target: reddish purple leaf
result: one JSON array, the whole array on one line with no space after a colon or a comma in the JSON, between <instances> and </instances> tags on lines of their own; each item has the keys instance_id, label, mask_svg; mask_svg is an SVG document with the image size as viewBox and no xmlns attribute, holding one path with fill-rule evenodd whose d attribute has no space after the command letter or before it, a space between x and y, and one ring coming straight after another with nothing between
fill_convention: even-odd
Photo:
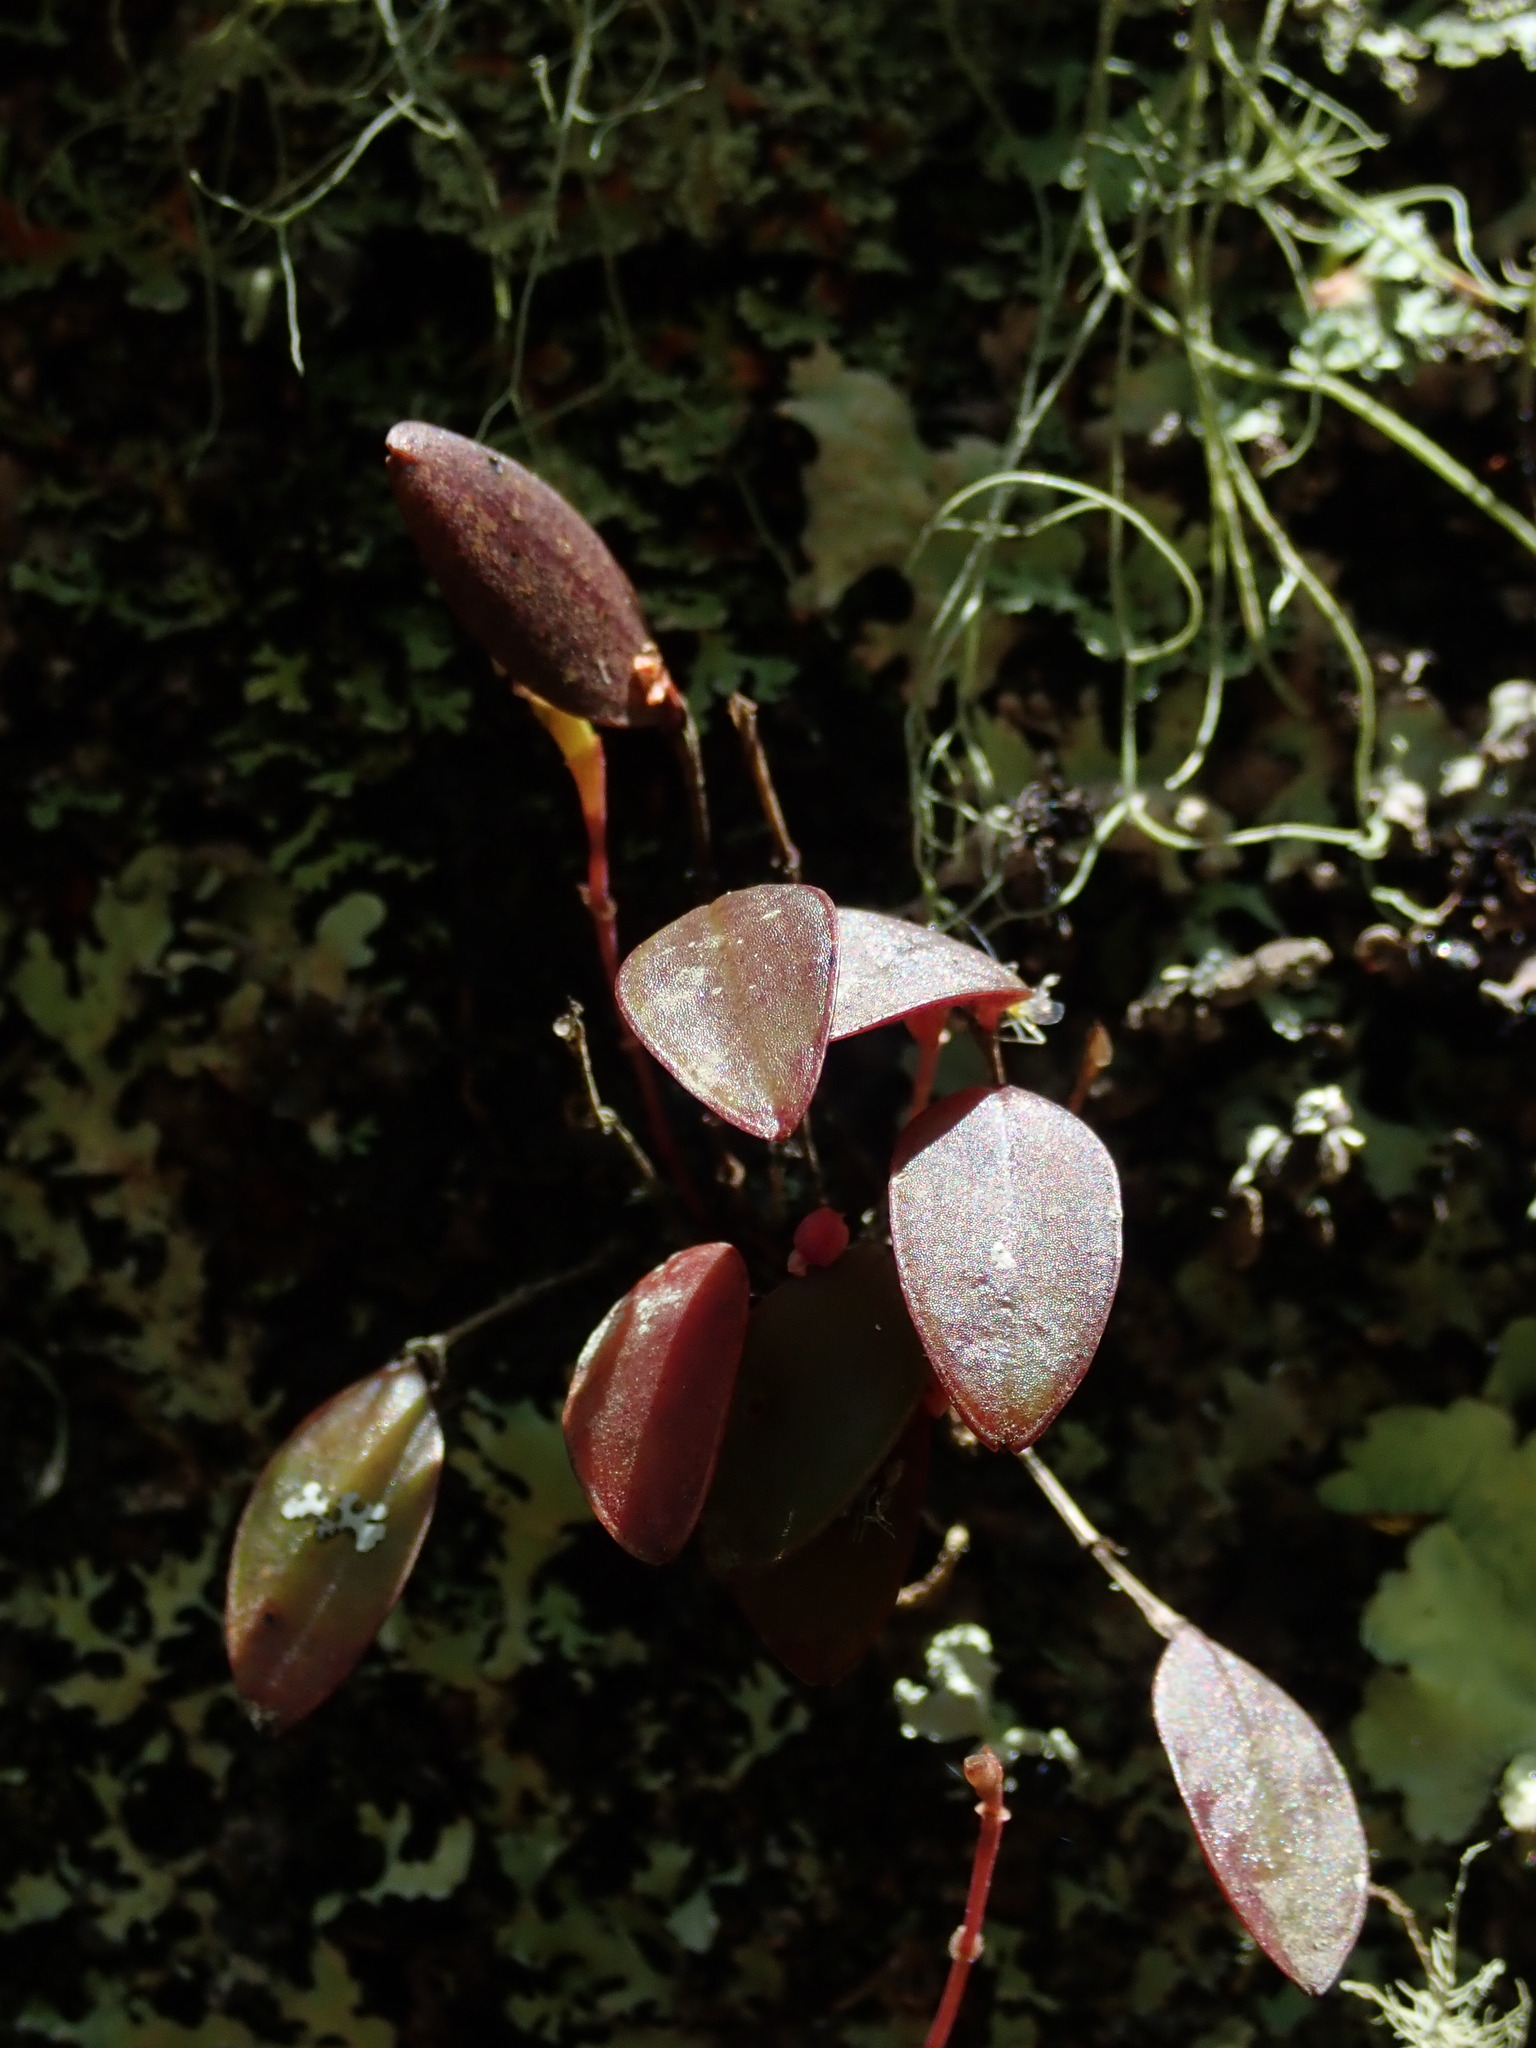
<instances>
[{"instance_id":1,"label":"reddish purple leaf","mask_svg":"<svg viewBox=\"0 0 1536 2048\"><path fill-rule=\"evenodd\" d=\"M909 1124L898 1145L890 1187L891 1235L907 1303L936 1373L961 1418L988 1447L1017 1451L1037 1440L1074 1391L1094 1357L1115 1291L1120 1263L1120 1196L1115 1167L1103 1144L1080 1119L1046 1098L1009 1086L964 1090L937 1103Z\"/></svg>"},{"instance_id":2,"label":"reddish purple leaf","mask_svg":"<svg viewBox=\"0 0 1536 2048\"><path fill-rule=\"evenodd\" d=\"M683 1549L698 1519L716 1466L747 1325L750 1284L743 1259L730 1244L715 1242L681 1251L646 1276L610 1310L582 1351L565 1405L563 1427L572 1464L597 1517L624 1549L646 1563L667 1564Z\"/></svg>"},{"instance_id":3,"label":"reddish purple leaf","mask_svg":"<svg viewBox=\"0 0 1536 2048\"><path fill-rule=\"evenodd\" d=\"M635 1034L681 1084L726 1122L765 1139L784 1139L798 1126L813 1095L823 1064L833 1004L836 973L834 907L821 891L802 884L765 884L724 895L670 923L636 948L624 962L615 987L619 1006Z\"/></svg>"},{"instance_id":4,"label":"reddish purple leaf","mask_svg":"<svg viewBox=\"0 0 1536 2048\"><path fill-rule=\"evenodd\" d=\"M768 1568L739 1571L730 1580L731 1590L764 1643L797 1677L810 1684L832 1684L850 1673L865 1655L893 1608L911 1558L926 1489L931 1419L920 1411L858 1500L808 1544Z\"/></svg>"},{"instance_id":5,"label":"reddish purple leaf","mask_svg":"<svg viewBox=\"0 0 1536 2048\"><path fill-rule=\"evenodd\" d=\"M810 1542L847 1507L888 1459L924 1395L929 1375L927 1360L905 1307L892 1256L878 1241L854 1244L836 1262L780 1284L758 1304L750 1319L728 1425L701 1532L709 1568L722 1574L771 1564Z\"/></svg>"},{"instance_id":6,"label":"reddish purple leaf","mask_svg":"<svg viewBox=\"0 0 1536 2048\"><path fill-rule=\"evenodd\" d=\"M510 458L456 434L418 421L394 426L386 441L388 473L401 514L429 570L461 623L511 679L571 715L618 726L655 722L670 694L665 669L646 628L637 595L600 536L560 494Z\"/></svg>"},{"instance_id":7,"label":"reddish purple leaf","mask_svg":"<svg viewBox=\"0 0 1536 2048\"><path fill-rule=\"evenodd\" d=\"M835 1041L934 1007L972 1006L990 1023L1029 991L1014 972L979 949L939 932L887 914L839 907L836 912L838 937L838 984L830 1037Z\"/></svg>"},{"instance_id":8,"label":"reddish purple leaf","mask_svg":"<svg viewBox=\"0 0 1536 2048\"><path fill-rule=\"evenodd\" d=\"M1369 1867L1365 1837L1349 1781L1323 1734L1293 1699L1247 1663L1187 1624L1167 1644L1156 1675L1152 1700L1157 1727L1203 1852L1224 1894L1255 1941L1283 1971L1307 1992L1319 1995L1333 1985L1357 1939L1367 1902Z\"/></svg>"},{"instance_id":9,"label":"reddish purple leaf","mask_svg":"<svg viewBox=\"0 0 1536 2048\"><path fill-rule=\"evenodd\" d=\"M225 1622L226 1644L237 1688L260 1725L281 1733L323 1702L349 1673L400 1596L431 1520L443 1458L443 1437L425 1379L414 1363L396 1362L348 1387L308 1417L266 1465L251 1495L237 1531L228 1579Z\"/></svg>"}]
</instances>

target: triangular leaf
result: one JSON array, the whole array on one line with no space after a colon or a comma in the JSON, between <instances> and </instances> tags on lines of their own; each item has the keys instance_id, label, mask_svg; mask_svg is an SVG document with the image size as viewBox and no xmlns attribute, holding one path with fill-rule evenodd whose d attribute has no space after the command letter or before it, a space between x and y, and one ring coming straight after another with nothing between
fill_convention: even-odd
<instances>
[{"instance_id":1,"label":"triangular leaf","mask_svg":"<svg viewBox=\"0 0 1536 2048\"><path fill-rule=\"evenodd\" d=\"M838 939L838 984L830 1036L835 1041L931 1008L965 1005L974 1008L989 1022L1029 992L1015 973L991 956L948 935L887 914L839 907L836 912Z\"/></svg>"},{"instance_id":2,"label":"triangular leaf","mask_svg":"<svg viewBox=\"0 0 1536 2048\"><path fill-rule=\"evenodd\" d=\"M599 1520L628 1552L648 1563L663 1565L682 1551L698 1519L715 1469L748 1321L749 1285L745 1263L732 1245L715 1242L681 1251L645 1277L611 1309L583 1349L564 1408L564 1433L574 1469Z\"/></svg>"},{"instance_id":3,"label":"triangular leaf","mask_svg":"<svg viewBox=\"0 0 1536 2048\"><path fill-rule=\"evenodd\" d=\"M832 1684L850 1673L862 1659L893 1608L909 1564L921 1516L927 1475L931 1420L920 1411L858 1499L816 1538L775 1565L736 1573L729 1582L736 1598L765 1645L797 1676L809 1684Z\"/></svg>"},{"instance_id":4,"label":"triangular leaf","mask_svg":"<svg viewBox=\"0 0 1536 2048\"><path fill-rule=\"evenodd\" d=\"M443 1460L443 1438L426 1381L414 1363L396 1362L346 1388L308 1418L269 1461L251 1494L237 1532L228 1579L225 1623L226 1643L237 1688L262 1726L281 1733L319 1705L351 1670L400 1596L430 1524Z\"/></svg>"},{"instance_id":5,"label":"triangular leaf","mask_svg":"<svg viewBox=\"0 0 1536 2048\"><path fill-rule=\"evenodd\" d=\"M1322 1733L1294 1700L1250 1665L1187 1624L1170 1641L1158 1666L1152 1698L1157 1727L1203 1852L1224 1894L1255 1941L1286 1974L1307 1991L1319 1995L1334 1984L1358 1936L1368 1897L1369 1865L1365 1837L1349 1781Z\"/></svg>"},{"instance_id":6,"label":"triangular leaf","mask_svg":"<svg viewBox=\"0 0 1536 2048\"><path fill-rule=\"evenodd\" d=\"M722 1573L770 1564L814 1538L842 1511L890 1455L920 1400L928 1377L927 1361L908 1317L890 1253L876 1242L854 1245L833 1264L782 1284L762 1301L752 1315L719 1466L704 1516L703 1537L710 1568Z\"/></svg>"},{"instance_id":7,"label":"triangular leaf","mask_svg":"<svg viewBox=\"0 0 1536 2048\"><path fill-rule=\"evenodd\" d=\"M1046 1098L1012 1086L959 1091L910 1123L898 1146L889 1192L892 1238L906 1300L938 1377L963 1420L988 1447L1016 1451L1037 1440L1074 1391L1097 1349L1117 1283L1121 1251L1121 1208L1116 1168L1100 1140L1080 1119Z\"/></svg>"},{"instance_id":8,"label":"triangular leaf","mask_svg":"<svg viewBox=\"0 0 1536 2048\"><path fill-rule=\"evenodd\" d=\"M400 512L428 568L458 619L511 679L571 715L617 726L656 721L667 698L666 672L646 627L637 595L600 536L558 492L509 457L451 432L418 421L394 426L386 442L388 472Z\"/></svg>"},{"instance_id":9,"label":"triangular leaf","mask_svg":"<svg viewBox=\"0 0 1536 2048\"><path fill-rule=\"evenodd\" d=\"M820 1077L832 1012L836 975L834 911L823 892L803 884L765 884L724 895L674 921L638 946L623 963L615 989L620 1007L631 1028L663 1066L720 1118L756 1136L785 1139L800 1123Z\"/></svg>"}]
</instances>

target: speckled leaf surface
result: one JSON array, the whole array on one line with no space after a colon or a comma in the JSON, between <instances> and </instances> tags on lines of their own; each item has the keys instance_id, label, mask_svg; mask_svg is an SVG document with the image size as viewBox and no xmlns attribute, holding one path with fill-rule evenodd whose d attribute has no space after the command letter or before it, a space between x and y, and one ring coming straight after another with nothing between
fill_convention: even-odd
<instances>
[{"instance_id":1,"label":"speckled leaf surface","mask_svg":"<svg viewBox=\"0 0 1536 2048\"><path fill-rule=\"evenodd\" d=\"M696 1525L716 1465L747 1326L750 1290L745 1262L729 1243L688 1247L648 1274L610 1310L581 1353L564 1409L564 1431L573 1466L597 1517L626 1550L646 1563L665 1564L680 1552Z\"/></svg>"},{"instance_id":2,"label":"speckled leaf surface","mask_svg":"<svg viewBox=\"0 0 1536 2048\"><path fill-rule=\"evenodd\" d=\"M1169 1643L1158 1666L1152 1700L1157 1727L1203 1852L1226 1896L1259 1947L1304 1990L1318 1995L1334 1984L1358 1937L1368 1896L1369 1862L1361 1821L1347 1777L1322 1733L1292 1698L1242 1659L1187 1624Z\"/></svg>"},{"instance_id":3,"label":"speckled leaf surface","mask_svg":"<svg viewBox=\"0 0 1536 2048\"><path fill-rule=\"evenodd\" d=\"M869 1649L892 1610L909 1565L924 1501L932 1423L920 1411L857 1500L809 1543L775 1565L736 1573L730 1582L733 1595L765 1644L793 1674L809 1684L832 1684L851 1673Z\"/></svg>"},{"instance_id":4,"label":"speckled leaf surface","mask_svg":"<svg viewBox=\"0 0 1536 2048\"><path fill-rule=\"evenodd\" d=\"M664 1067L713 1112L736 1127L766 1139L784 1139L799 1125L819 1079L830 1027L836 983L835 913L822 891L800 884L765 884L723 895L667 925L636 948L622 964L615 992L630 1027Z\"/></svg>"},{"instance_id":5,"label":"speckled leaf surface","mask_svg":"<svg viewBox=\"0 0 1536 2048\"><path fill-rule=\"evenodd\" d=\"M890 1188L892 1241L908 1305L939 1379L967 1425L991 1448L1022 1449L1040 1436L1079 1384L1096 1351L1117 1285L1121 1252L1121 1207L1117 1172L1104 1145L1082 1120L1045 1098L1015 1087L963 1090L933 1106L909 1126L897 1148Z\"/></svg>"},{"instance_id":6,"label":"speckled leaf surface","mask_svg":"<svg viewBox=\"0 0 1536 2048\"><path fill-rule=\"evenodd\" d=\"M253 1490L239 1525L229 1571L225 1620L226 1643L237 1688L260 1725L281 1733L320 1705L352 1669L399 1598L430 1524L444 1453L443 1436L424 1377L413 1364L394 1363L345 1389L309 1417L269 1461Z\"/></svg>"},{"instance_id":7,"label":"speckled leaf surface","mask_svg":"<svg viewBox=\"0 0 1536 2048\"><path fill-rule=\"evenodd\" d=\"M943 933L885 913L837 907L838 984L830 1037L836 1041L935 1007L970 1006L990 1021L1028 992L1015 972L983 951Z\"/></svg>"},{"instance_id":8,"label":"speckled leaf surface","mask_svg":"<svg viewBox=\"0 0 1536 2048\"><path fill-rule=\"evenodd\" d=\"M422 557L458 619L510 677L567 713L612 726L653 722L658 714L646 693L663 673L633 588L599 535L559 493L510 457L436 426L414 421L395 425L386 442L387 469L397 504Z\"/></svg>"},{"instance_id":9,"label":"speckled leaf surface","mask_svg":"<svg viewBox=\"0 0 1536 2048\"><path fill-rule=\"evenodd\" d=\"M888 1457L917 1406L928 1376L927 1361L903 1302L891 1254L883 1245L864 1241L828 1267L782 1283L753 1312L720 1461L702 1527L710 1567L722 1573L770 1564L814 1538L842 1511Z\"/></svg>"}]
</instances>

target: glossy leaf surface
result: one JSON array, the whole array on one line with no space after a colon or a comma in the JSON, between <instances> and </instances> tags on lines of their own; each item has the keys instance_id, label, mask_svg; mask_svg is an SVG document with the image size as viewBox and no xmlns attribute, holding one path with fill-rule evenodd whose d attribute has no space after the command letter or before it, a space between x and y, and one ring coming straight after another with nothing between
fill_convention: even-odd
<instances>
[{"instance_id":1,"label":"glossy leaf surface","mask_svg":"<svg viewBox=\"0 0 1536 2048\"><path fill-rule=\"evenodd\" d=\"M681 1551L695 1527L713 1476L741 1355L750 1304L746 1264L732 1245L719 1243L692 1247L673 1256L639 1282L610 1310L581 1353L565 1406L564 1432L573 1467L599 1519L625 1550L648 1564L666 1564Z\"/></svg>"},{"instance_id":2,"label":"glossy leaf surface","mask_svg":"<svg viewBox=\"0 0 1536 2048\"><path fill-rule=\"evenodd\" d=\"M910 1123L898 1146L890 1188L891 1234L907 1302L940 1381L966 1425L989 1447L1016 1451L1037 1440L1079 1384L1097 1348L1117 1284L1122 1250L1119 1181L1110 1155L1086 1123L1048 1099L1015 1087L960 1090Z\"/></svg>"},{"instance_id":3,"label":"glossy leaf surface","mask_svg":"<svg viewBox=\"0 0 1536 2048\"><path fill-rule=\"evenodd\" d=\"M656 721L665 669L649 636L636 593L599 535L557 491L510 458L456 434L418 421L394 426L386 441L387 469L398 507L424 561L462 625L516 684L524 685L566 713L612 726Z\"/></svg>"},{"instance_id":4,"label":"glossy leaf surface","mask_svg":"<svg viewBox=\"0 0 1536 2048\"><path fill-rule=\"evenodd\" d=\"M766 1139L783 1139L799 1125L820 1077L832 1013L836 971L833 906L823 892L802 884L765 884L724 895L670 923L636 948L623 963L615 988L620 1007L634 1032L663 1066L706 1106L735 1127Z\"/></svg>"},{"instance_id":5,"label":"glossy leaf surface","mask_svg":"<svg viewBox=\"0 0 1536 2048\"><path fill-rule=\"evenodd\" d=\"M920 1412L855 1503L813 1540L777 1564L735 1574L730 1582L733 1594L764 1643L797 1677L810 1684L831 1684L848 1675L862 1659L891 1612L908 1569L921 1516L926 1485L932 1421Z\"/></svg>"},{"instance_id":6,"label":"glossy leaf surface","mask_svg":"<svg viewBox=\"0 0 1536 2048\"><path fill-rule=\"evenodd\" d=\"M839 955L837 992L830 1037L839 1040L935 1007L973 1006L990 1022L1029 991L1015 973L979 949L949 936L888 914L840 907L836 911Z\"/></svg>"},{"instance_id":7,"label":"glossy leaf surface","mask_svg":"<svg viewBox=\"0 0 1536 2048\"><path fill-rule=\"evenodd\" d=\"M443 1460L443 1437L424 1377L413 1364L395 1362L344 1390L310 1416L269 1461L250 1496L237 1532L228 1578L225 1622L226 1644L237 1689L262 1725L281 1733L322 1703L351 1670L400 1596L430 1523Z\"/></svg>"},{"instance_id":8,"label":"glossy leaf surface","mask_svg":"<svg viewBox=\"0 0 1536 2048\"><path fill-rule=\"evenodd\" d=\"M1246 1662L1187 1624L1169 1643L1158 1666L1152 1698L1157 1727L1203 1852L1226 1897L1260 1948L1304 1990L1319 1995L1334 1984L1358 1936L1367 1902L1369 1867L1365 1837L1349 1781L1322 1733L1294 1700Z\"/></svg>"},{"instance_id":9,"label":"glossy leaf surface","mask_svg":"<svg viewBox=\"0 0 1536 2048\"><path fill-rule=\"evenodd\" d=\"M877 1243L853 1245L835 1264L780 1284L753 1311L720 1460L702 1527L710 1567L721 1573L770 1564L817 1536L843 1510L889 1456L921 1399L928 1375L926 1359L905 1307L890 1252Z\"/></svg>"}]
</instances>

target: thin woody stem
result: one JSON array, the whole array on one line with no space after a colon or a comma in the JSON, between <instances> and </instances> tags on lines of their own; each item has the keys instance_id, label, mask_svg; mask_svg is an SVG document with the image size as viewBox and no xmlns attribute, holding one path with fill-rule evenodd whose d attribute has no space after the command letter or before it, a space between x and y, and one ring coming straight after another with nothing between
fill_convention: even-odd
<instances>
[{"instance_id":1,"label":"thin woody stem","mask_svg":"<svg viewBox=\"0 0 1536 2048\"><path fill-rule=\"evenodd\" d=\"M963 1923L950 1941L951 1968L939 2006L925 2040L924 2048L945 2048L963 2000L971 1968L983 1951L985 1911L1004 1826L1011 1816L1003 1801L1005 1778L1003 1763L989 1746L967 1758L963 1766L967 1781L978 1795L977 1813L980 1823Z\"/></svg>"},{"instance_id":2,"label":"thin woody stem","mask_svg":"<svg viewBox=\"0 0 1536 2048\"><path fill-rule=\"evenodd\" d=\"M902 1587L897 1594L896 1605L898 1609L913 1609L925 1606L937 1599L949 1586L961 1560L969 1549L970 1533L965 1525L956 1523L947 1530L938 1556L923 1577Z\"/></svg>"},{"instance_id":3,"label":"thin woody stem","mask_svg":"<svg viewBox=\"0 0 1536 2048\"><path fill-rule=\"evenodd\" d=\"M671 727L669 736L682 772L687 795L693 863L698 884L706 893L713 884L713 856L710 818L699 733L692 711L680 693L674 693L676 721Z\"/></svg>"},{"instance_id":4,"label":"thin woody stem","mask_svg":"<svg viewBox=\"0 0 1536 2048\"><path fill-rule=\"evenodd\" d=\"M586 1091L589 1109L595 1126L603 1135L616 1138L628 1154L648 1193L657 1193L660 1183L654 1164L617 1112L603 1102L598 1089L585 1030L583 1005L573 999L552 1028L557 1036L571 1048L578 1062Z\"/></svg>"},{"instance_id":5,"label":"thin woody stem","mask_svg":"<svg viewBox=\"0 0 1536 2048\"><path fill-rule=\"evenodd\" d=\"M758 705L742 693L736 691L728 701L729 714L739 738L764 816L775 846L777 863L789 882L799 882L803 872L800 851L790 836L758 730Z\"/></svg>"},{"instance_id":6,"label":"thin woody stem","mask_svg":"<svg viewBox=\"0 0 1536 2048\"><path fill-rule=\"evenodd\" d=\"M520 1285L493 1303L434 1336L409 1339L401 1348L400 1356L423 1364L434 1387L440 1384L446 1368L447 1352L456 1344L499 1319L517 1313L539 1299L597 1271L620 1251L622 1241L613 1238L574 1266Z\"/></svg>"},{"instance_id":7,"label":"thin woody stem","mask_svg":"<svg viewBox=\"0 0 1536 2048\"><path fill-rule=\"evenodd\" d=\"M1128 1595L1154 1630L1170 1639L1188 1625L1185 1618L1157 1596L1122 1563L1116 1546L1095 1527L1070 1493L1030 1447L1018 1454L1021 1462L1082 1549L1092 1555L1115 1585Z\"/></svg>"}]
</instances>

